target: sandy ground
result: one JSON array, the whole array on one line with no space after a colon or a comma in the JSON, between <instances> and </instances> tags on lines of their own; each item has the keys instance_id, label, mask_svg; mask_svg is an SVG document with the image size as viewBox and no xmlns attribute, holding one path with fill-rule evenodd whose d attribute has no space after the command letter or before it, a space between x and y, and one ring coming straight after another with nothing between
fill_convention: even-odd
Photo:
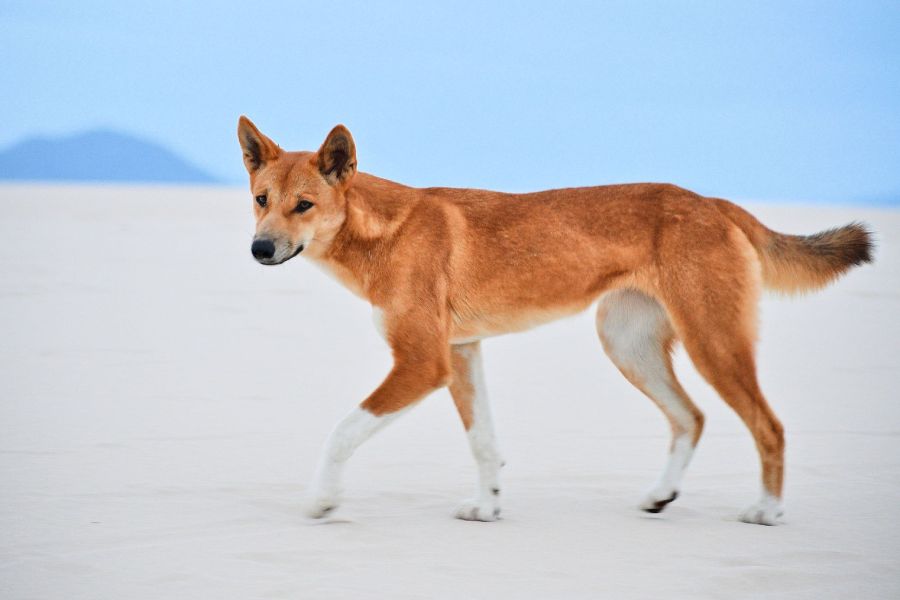
<instances>
[{"instance_id":1,"label":"sandy ground","mask_svg":"<svg viewBox=\"0 0 900 600\"><path fill-rule=\"evenodd\" d=\"M591 312L538 330L485 342L486 371L507 466L504 472L504 520L492 524L452 520L456 503L470 494L476 472L447 392L437 393L361 449L348 467L346 503L329 521L312 522L298 510L322 442L336 421L377 385L389 366L389 352L372 327L369 308L303 260L265 269L250 260L250 199L244 190L151 188L2 186L0 192L0 597L6 599L497 598L900 598L900 398L900 212L796 206L750 206L770 227L803 234L861 217L876 229L880 242L876 265L860 269L823 293L795 300L767 297L762 304L760 379L789 434L785 525L773 528L739 523L737 513L757 497L757 459L749 434L679 353L677 370L709 421L679 500L660 516L643 514L634 507L663 466L669 438L663 416L624 380L600 351Z\"/></svg>"}]
</instances>

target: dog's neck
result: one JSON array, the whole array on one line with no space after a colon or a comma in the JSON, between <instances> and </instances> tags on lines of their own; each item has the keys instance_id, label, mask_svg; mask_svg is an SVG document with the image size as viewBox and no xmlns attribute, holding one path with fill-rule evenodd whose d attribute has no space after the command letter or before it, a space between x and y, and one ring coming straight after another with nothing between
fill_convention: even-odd
<instances>
[{"instance_id":1,"label":"dog's neck","mask_svg":"<svg viewBox=\"0 0 900 600\"><path fill-rule=\"evenodd\" d=\"M346 217L343 225L317 261L354 293L372 302L376 300L371 296L370 285L371 263L381 260L390 252L394 235L418 200L418 190L359 172L355 178L353 185L346 193Z\"/></svg>"}]
</instances>

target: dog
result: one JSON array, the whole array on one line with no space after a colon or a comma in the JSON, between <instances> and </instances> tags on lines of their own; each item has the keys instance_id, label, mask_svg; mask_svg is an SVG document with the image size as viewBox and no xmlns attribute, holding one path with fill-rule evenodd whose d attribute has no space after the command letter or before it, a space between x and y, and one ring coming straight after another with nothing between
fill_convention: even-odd
<instances>
[{"instance_id":1,"label":"dog","mask_svg":"<svg viewBox=\"0 0 900 600\"><path fill-rule=\"evenodd\" d=\"M286 152L241 115L237 132L249 180L256 226L251 255L262 265L278 265L302 253L372 305L376 327L392 349L393 367L382 383L334 428L327 441L317 469L308 508L310 517L321 518L339 506L342 467L362 443L433 391L447 385L467 434L478 471L476 493L455 514L460 519L491 522L500 518L500 458L482 373L480 339L526 329L598 305L596 326L604 350L627 379L660 408L670 422L672 435L668 465L639 508L657 514L678 496L681 479L703 430L704 418L675 377L671 359L672 346L680 340L699 372L746 424L755 441L761 461L762 497L739 516L745 522L774 526L783 514L784 430L759 388L755 365L756 307L762 288L793 294L821 288L855 266L872 261L872 233L859 222L808 236L788 235L771 231L745 210L726 200L704 197L670 184L646 183L563 189L521 194L454 188L413 188L358 171L355 142L346 126L336 125L316 152Z\"/></svg>"}]
</instances>

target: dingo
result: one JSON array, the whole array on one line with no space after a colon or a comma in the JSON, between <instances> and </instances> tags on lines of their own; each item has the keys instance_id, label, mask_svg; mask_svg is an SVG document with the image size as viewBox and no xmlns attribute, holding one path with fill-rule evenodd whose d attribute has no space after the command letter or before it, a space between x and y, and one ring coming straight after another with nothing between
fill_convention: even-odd
<instances>
[{"instance_id":1,"label":"dingo","mask_svg":"<svg viewBox=\"0 0 900 600\"><path fill-rule=\"evenodd\" d=\"M631 383L658 405L672 425L672 440L667 467L639 507L657 513L678 496L680 481L702 432L704 418L674 376L670 355L674 343L680 339L696 367L747 425L756 442L762 465L762 498L740 515L745 522L773 525L782 514L784 430L758 387L754 357L757 300L763 287L789 293L821 288L854 266L871 261L872 242L865 226L855 223L809 236L786 235L769 230L745 210L725 200L703 197L673 185L651 183L564 189L522 194L447 188L416 189L357 171L356 147L348 129L338 124L316 152L285 152L244 117L239 118L238 135L250 181L257 228L251 249L258 263L279 265L302 252L373 305L377 327L392 349L394 366L381 385L339 424L328 439L314 482L309 514L319 518L338 506L342 467L359 445L432 391L448 385L468 436L479 473L476 494L456 512L464 520L494 521L499 517L499 472L502 462L495 439L482 373L480 339L523 329L581 311L599 300L596 325L604 350Z\"/></svg>"}]
</instances>

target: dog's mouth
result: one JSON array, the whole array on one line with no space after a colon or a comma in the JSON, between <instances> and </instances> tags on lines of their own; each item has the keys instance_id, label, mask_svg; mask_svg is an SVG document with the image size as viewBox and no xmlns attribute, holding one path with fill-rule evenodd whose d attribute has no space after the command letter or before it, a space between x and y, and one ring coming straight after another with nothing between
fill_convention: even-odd
<instances>
[{"instance_id":1,"label":"dog's mouth","mask_svg":"<svg viewBox=\"0 0 900 600\"><path fill-rule=\"evenodd\" d=\"M304 249L304 245L300 244L294 251L291 255L282 261L283 262L287 261L301 253Z\"/></svg>"},{"instance_id":2,"label":"dog's mouth","mask_svg":"<svg viewBox=\"0 0 900 600\"><path fill-rule=\"evenodd\" d=\"M284 258L280 259L271 258L269 259L256 259L260 264L268 266L273 266L282 264L293 258L299 254L303 251L305 246L301 243L292 253Z\"/></svg>"}]
</instances>

